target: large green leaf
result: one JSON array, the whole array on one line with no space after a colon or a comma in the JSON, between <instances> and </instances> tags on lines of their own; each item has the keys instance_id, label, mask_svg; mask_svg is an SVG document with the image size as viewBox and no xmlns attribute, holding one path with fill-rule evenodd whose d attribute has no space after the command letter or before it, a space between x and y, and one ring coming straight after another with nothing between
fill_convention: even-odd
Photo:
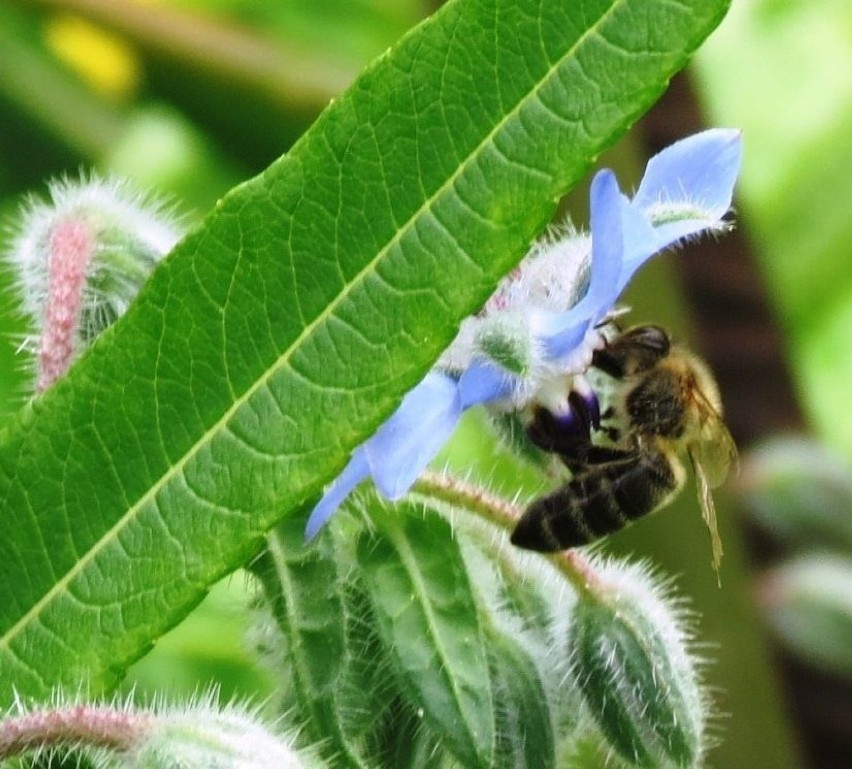
<instances>
[{"instance_id":1,"label":"large green leaf","mask_svg":"<svg viewBox=\"0 0 852 769\"><path fill-rule=\"evenodd\" d=\"M341 468L352 448L381 422L452 337L460 318L476 309L550 216L556 198L577 180L593 158L647 107L725 11L726 0L551 0L482 0L450 3L369 69L343 98L334 103L291 152L256 178L234 190L156 273L128 314L101 338L68 377L12 422L0 439L0 703L21 696L45 696L54 685L111 686L127 665L192 608L216 579L253 555L271 524L310 498Z\"/></svg>"}]
</instances>

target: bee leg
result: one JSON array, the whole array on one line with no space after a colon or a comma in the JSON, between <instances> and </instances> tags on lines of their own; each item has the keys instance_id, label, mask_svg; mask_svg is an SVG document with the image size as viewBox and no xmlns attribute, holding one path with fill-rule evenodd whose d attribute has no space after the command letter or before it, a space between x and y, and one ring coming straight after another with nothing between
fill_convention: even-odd
<instances>
[{"instance_id":1,"label":"bee leg","mask_svg":"<svg viewBox=\"0 0 852 769\"><path fill-rule=\"evenodd\" d=\"M590 470L599 465L608 465L630 461L636 455L635 451L612 447L596 445L589 443L582 446L578 446L573 454L560 455L560 459L571 471L573 475Z\"/></svg>"},{"instance_id":2,"label":"bee leg","mask_svg":"<svg viewBox=\"0 0 852 769\"><path fill-rule=\"evenodd\" d=\"M568 411L558 416L540 405L535 408L533 419L526 427L527 436L539 448L549 453L564 454L573 454L582 447L591 444L591 430L600 428L600 412L597 398L591 390L582 393L572 390L568 396Z\"/></svg>"},{"instance_id":3,"label":"bee leg","mask_svg":"<svg viewBox=\"0 0 852 769\"><path fill-rule=\"evenodd\" d=\"M649 325L635 328L626 332L602 348L594 351L591 365L619 380L649 370L670 353L671 341L665 330L657 326Z\"/></svg>"}]
</instances>

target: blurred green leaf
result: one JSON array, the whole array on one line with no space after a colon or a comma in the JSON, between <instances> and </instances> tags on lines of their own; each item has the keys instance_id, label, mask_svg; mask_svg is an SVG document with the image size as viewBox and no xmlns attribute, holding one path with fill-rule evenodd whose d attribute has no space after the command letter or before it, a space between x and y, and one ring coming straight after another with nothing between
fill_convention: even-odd
<instances>
[{"instance_id":1,"label":"blurred green leaf","mask_svg":"<svg viewBox=\"0 0 852 769\"><path fill-rule=\"evenodd\" d=\"M124 128L125 110L102 99L45 51L39 27L35 20L16 8L3 3L0 7L0 104L10 105L31 117L41 128L54 136L62 137L66 145L87 158L96 158L103 147L107 146L119 136Z\"/></svg>"},{"instance_id":2,"label":"blurred green leaf","mask_svg":"<svg viewBox=\"0 0 852 769\"><path fill-rule=\"evenodd\" d=\"M734 4L731 15L695 59L711 118L739 126L744 130L744 160L739 205L758 246L757 253L772 298L791 342L791 356L803 407L822 435L852 458L852 419L847 404L852 340L852 273L849 269L849 254L852 249L852 219L847 215L852 195L852 176L847 172L852 160L852 6L842 0L821 0L817 3L759 0Z\"/></svg>"},{"instance_id":3,"label":"blurred green leaf","mask_svg":"<svg viewBox=\"0 0 852 769\"><path fill-rule=\"evenodd\" d=\"M792 336L793 347L792 356L801 395L800 402L811 418L821 438L843 452L847 461L852 460L852 414L849 409L849 383L852 379L852 356L846 353L852 349L852 285L850 285L845 296L820 308L810 319L807 329L794 329ZM831 280L839 286L843 281L847 268L846 263ZM851 236L850 241L842 244L844 262L848 260L852 242Z\"/></svg>"},{"instance_id":4,"label":"blurred green leaf","mask_svg":"<svg viewBox=\"0 0 852 769\"><path fill-rule=\"evenodd\" d=\"M219 149L250 168L262 168L296 140L320 111L349 85L369 58L382 52L414 22L381 31L371 24L386 15L379 13L368 14L360 26L358 13L339 14L332 22L321 10L327 3L314 3L319 12L300 14L293 3L256 3L252 9L243 4L216 13L206 6L182 7L174 3L116 3L111 0L41 0L26 7L44 18L47 27L73 19L87 22L90 29L122 43L144 84L144 96L177 105L186 119L202 129ZM96 72L110 71L110 61L91 61ZM379 33L380 40L364 41L366 29Z\"/></svg>"},{"instance_id":5,"label":"blurred green leaf","mask_svg":"<svg viewBox=\"0 0 852 769\"><path fill-rule=\"evenodd\" d=\"M285 4L274 0L174 0L173 5L210 13L212 7L217 7L242 23L273 32L280 40L298 43L337 58L344 58L362 63L379 53L417 22L428 8L436 9L439 4L421 0L400 0L380 2L372 0L289 0Z\"/></svg>"},{"instance_id":6,"label":"blurred green leaf","mask_svg":"<svg viewBox=\"0 0 852 769\"><path fill-rule=\"evenodd\" d=\"M639 0L598 0L589 3L485 0L450 3L373 66L344 97L333 104L291 152L261 175L232 191L156 272L129 313L103 335L66 378L24 411L0 435L0 519L7 534L0 543L0 699L48 695L55 685L109 687L151 643L199 602L210 585L255 554L270 526L316 494L344 463L353 447L385 418L451 339L461 318L478 308L547 220L559 194L577 180L592 158L646 108L725 11L723 0L681 0L663 5Z\"/></svg>"},{"instance_id":7,"label":"blurred green leaf","mask_svg":"<svg viewBox=\"0 0 852 769\"><path fill-rule=\"evenodd\" d=\"M192 125L184 114L160 104L123 104L96 92L60 62L48 48L34 20L14 8L0 6L0 130L0 151L4 151L4 170L11 174L8 183L12 190L43 185L45 174L76 173L81 161L103 173L132 178L140 187L176 196L185 207L208 207L247 173L219 152L214 142ZM51 157L52 163L43 163L43 157L64 153L73 153L66 157Z\"/></svg>"},{"instance_id":8,"label":"blurred green leaf","mask_svg":"<svg viewBox=\"0 0 852 769\"><path fill-rule=\"evenodd\" d=\"M747 508L761 525L788 545L794 547L819 546L852 552L852 471L846 463L822 445L803 437L774 438L753 448L743 459L741 476L737 479L737 489Z\"/></svg>"}]
</instances>

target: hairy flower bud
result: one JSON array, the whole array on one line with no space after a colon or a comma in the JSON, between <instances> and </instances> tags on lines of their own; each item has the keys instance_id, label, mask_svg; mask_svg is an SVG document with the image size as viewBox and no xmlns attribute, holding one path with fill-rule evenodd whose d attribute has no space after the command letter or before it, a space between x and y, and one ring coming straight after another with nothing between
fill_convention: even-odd
<instances>
[{"instance_id":1,"label":"hairy flower bud","mask_svg":"<svg viewBox=\"0 0 852 769\"><path fill-rule=\"evenodd\" d=\"M744 504L759 524L785 544L799 546L806 544L839 549L852 549L852 470L847 462L826 447L808 438L787 436L770 440L751 450L743 461L740 476L736 487Z\"/></svg>"},{"instance_id":2,"label":"hairy flower bud","mask_svg":"<svg viewBox=\"0 0 852 769\"><path fill-rule=\"evenodd\" d=\"M771 627L786 646L796 654L819 668L846 676L852 675L852 561L847 557L831 554L810 554L802 556L769 572L761 582L759 595Z\"/></svg>"},{"instance_id":3,"label":"hairy flower bud","mask_svg":"<svg viewBox=\"0 0 852 769\"><path fill-rule=\"evenodd\" d=\"M701 757L705 702L698 685L694 661L689 658L685 648L686 636L676 615L658 595L646 572L626 566L615 582L607 584L593 596L586 596L576 605L569 634L569 648L575 678L588 708L607 741L631 765L659 769L695 767Z\"/></svg>"},{"instance_id":4,"label":"hairy flower bud","mask_svg":"<svg viewBox=\"0 0 852 769\"><path fill-rule=\"evenodd\" d=\"M311 752L297 751L290 742L273 734L259 722L258 717L229 707L219 712L202 705L182 712L177 710L161 713L152 719L146 735L131 753L126 765L130 769L263 769L273 767L280 769L320 769L323 765Z\"/></svg>"},{"instance_id":5,"label":"hairy flower bud","mask_svg":"<svg viewBox=\"0 0 852 769\"><path fill-rule=\"evenodd\" d=\"M322 769L326 767L310 749L295 749L292 739L276 735L263 725L256 711L233 704L222 707L215 703L215 695L211 693L181 706L164 707L158 704L150 710L137 710L133 705L64 702L61 694L57 694L55 705L30 712L19 702L13 712L0 719L0 761L21 756L39 757L50 756L54 750L65 752L79 763L105 769L229 769Z\"/></svg>"},{"instance_id":6,"label":"hairy flower bud","mask_svg":"<svg viewBox=\"0 0 852 769\"><path fill-rule=\"evenodd\" d=\"M156 264L176 243L181 233L159 203L139 196L125 182L91 177L77 181L63 180L49 185L50 202L33 198L24 208L5 258L13 266L24 312L31 324L31 330L22 347L32 349L37 359L37 391L42 392L64 375L76 356L125 311Z\"/></svg>"}]
</instances>

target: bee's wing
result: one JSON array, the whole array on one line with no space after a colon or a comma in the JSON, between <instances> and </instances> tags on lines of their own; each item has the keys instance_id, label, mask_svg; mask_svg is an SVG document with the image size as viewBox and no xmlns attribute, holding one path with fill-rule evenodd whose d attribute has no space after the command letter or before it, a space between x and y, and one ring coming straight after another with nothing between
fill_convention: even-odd
<instances>
[{"instance_id":1,"label":"bee's wing","mask_svg":"<svg viewBox=\"0 0 852 769\"><path fill-rule=\"evenodd\" d=\"M719 535L714 502L711 491L713 485L708 475L702 458L696 450L700 444L695 444L689 448L689 455L693 468L697 486L698 498L703 518L710 532L713 560L713 567L718 576L723 550L721 539ZM724 472L727 474L727 464Z\"/></svg>"},{"instance_id":2,"label":"bee's wing","mask_svg":"<svg viewBox=\"0 0 852 769\"><path fill-rule=\"evenodd\" d=\"M711 490L723 484L737 458L736 446L720 415L708 400L701 399L698 403L700 418L700 430L698 438L688 446L688 451L695 475L699 502L704 520L710 532L713 558L713 566L718 575L723 550L717 524L715 508Z\"/></svg>"},{"instance_id":3,"label":"bee's wing","mask_svg":"<svg viewBox=\"0 0 852 769\"><path fill-rule=\"evenodd\" d=\"M716 488L724 483L729 473L731 466L736 464L737 458L737 449L732 437L720 416L709 404L705 404L702 413L699 439L690 446L690 453L694 464L701 465L706 482L710 488Z\"/></svg>"}]
</instances>

